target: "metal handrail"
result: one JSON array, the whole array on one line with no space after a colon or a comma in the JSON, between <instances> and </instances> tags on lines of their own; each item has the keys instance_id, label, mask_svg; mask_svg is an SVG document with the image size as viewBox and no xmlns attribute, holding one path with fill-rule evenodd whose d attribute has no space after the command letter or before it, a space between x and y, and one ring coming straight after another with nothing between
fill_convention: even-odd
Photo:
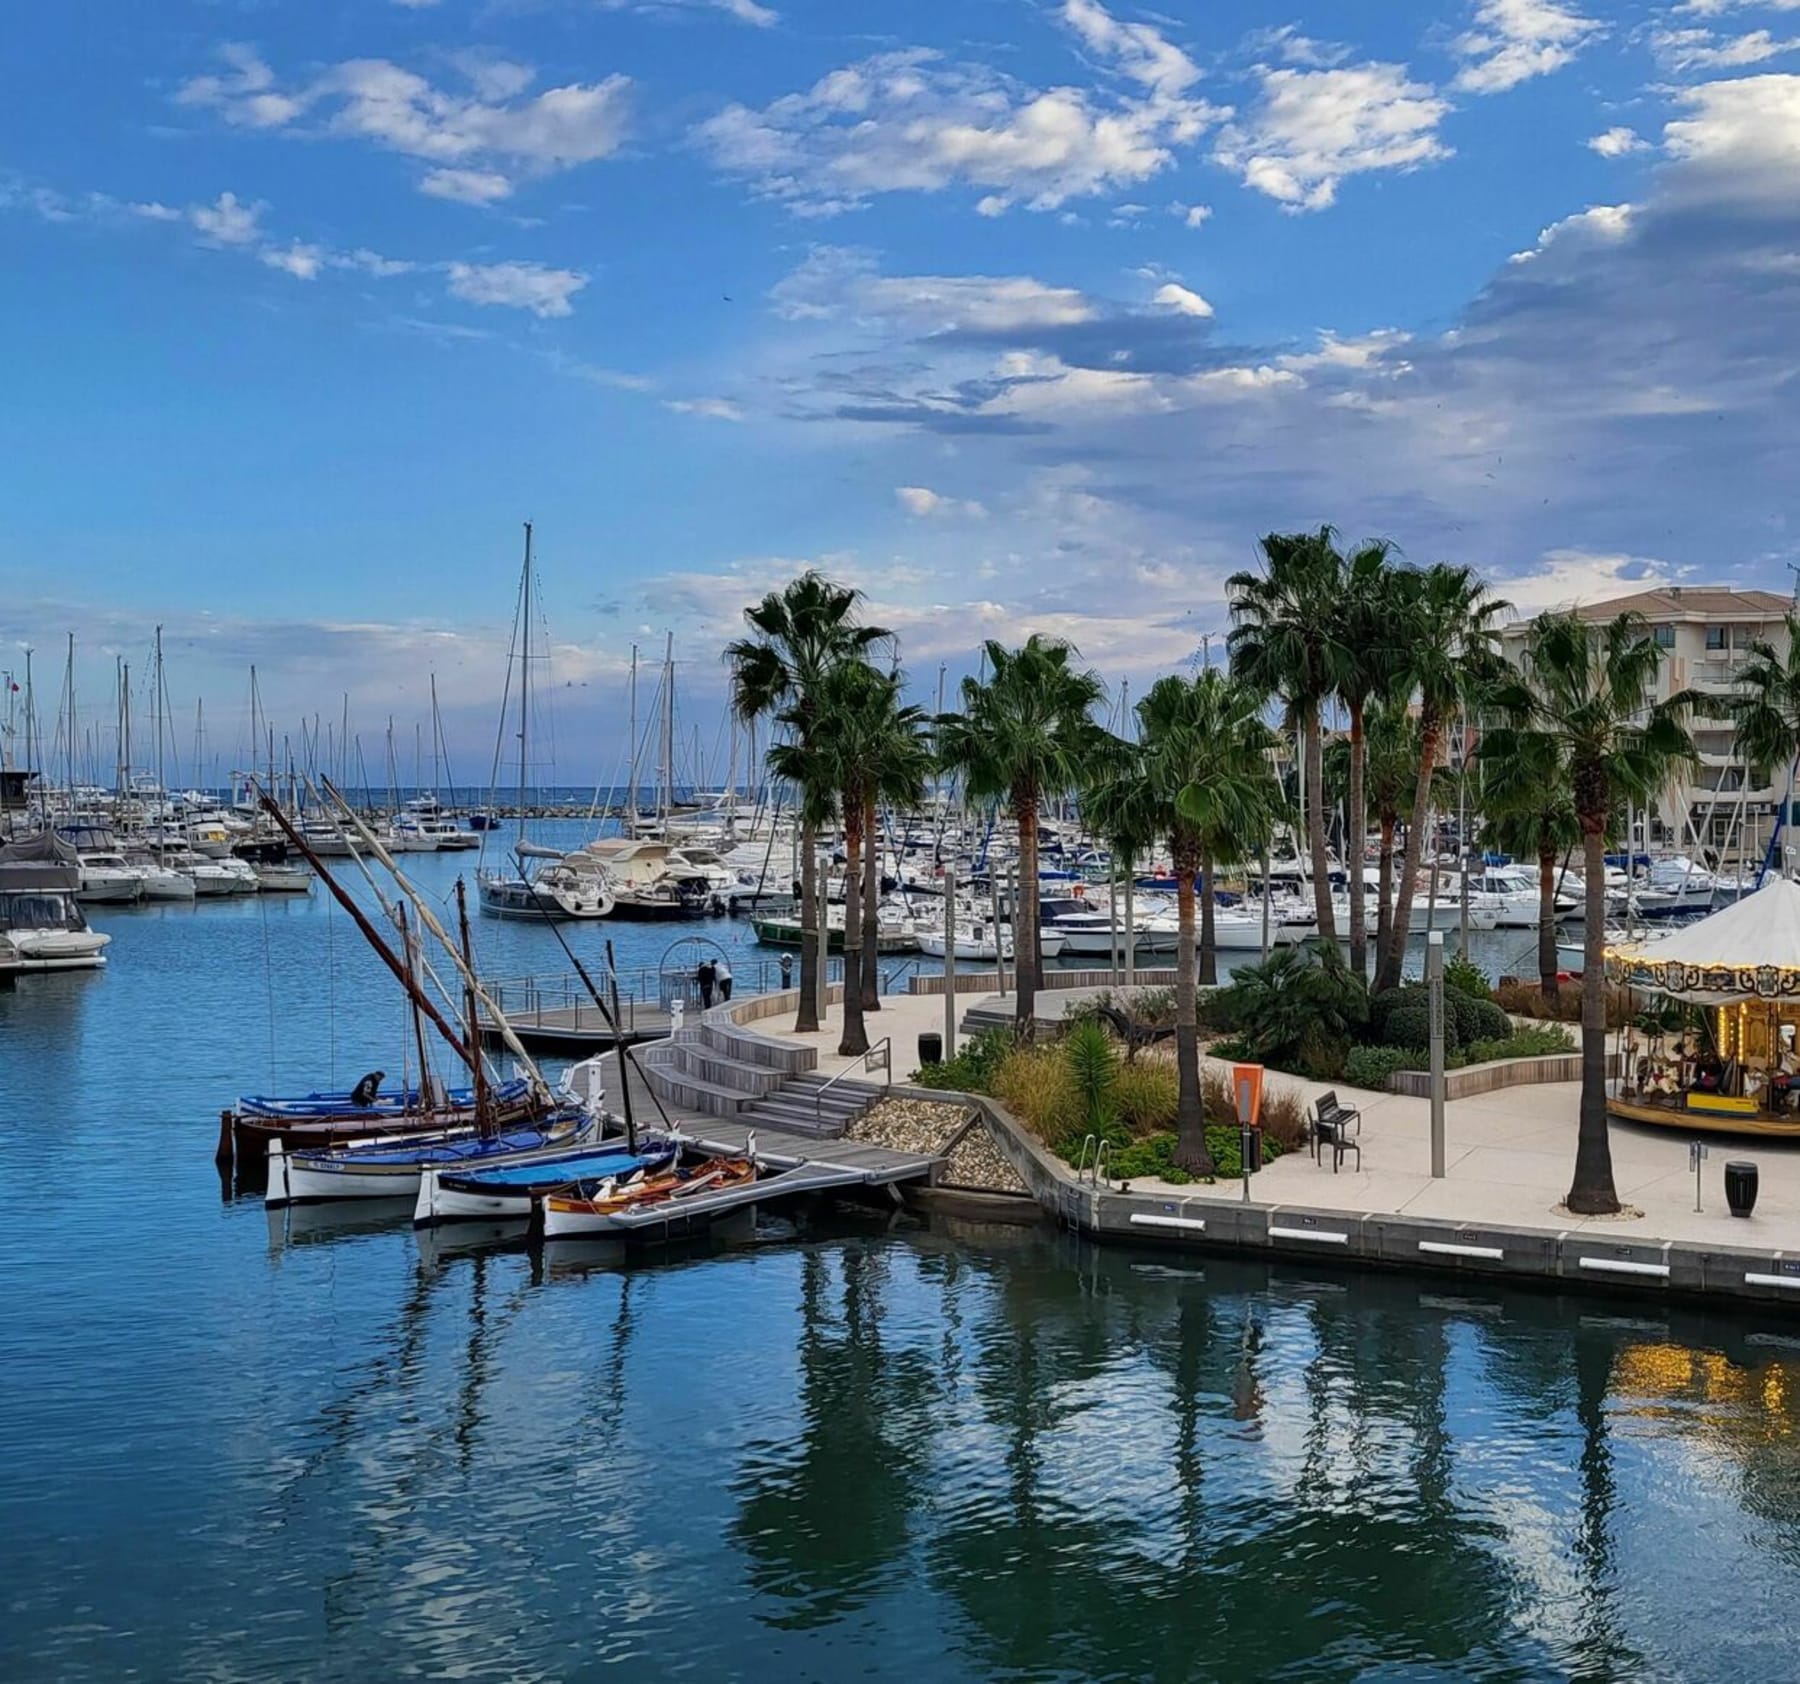
<instances>
[{"instance_id":1,"label":"metal handrail","mask_svg":"<svg viewBox=\"0 0 1800 1684\"><path fill-rule=\"evenodd\" d=\"M922 956L915 955L904 959L892 969L883 975L881 992L886 993L894 992L894 983L899 979L910 974L918 974L922 963Z\"/></svg>"},{"instance_id":2,"label":"metal handrail","mask_svg":"<svg viewBox=\"0 0 1800 1684\"><path fill-rule=\"evenodd\" d=\"M1102 1139L1096 1152L1093 1169L1093 1184L1097 1187L1104 1183L1109 1185L1109 1179L1104 1176L1104 1166L1109 1152L1110 1140Z\"/></svg>"},{"instance_id":3,"label":"metal handrail","mask_svg":"<svg viewBox=\"0 0 1800 1684\"><path fill-rule=\"evenodd\" d=\"M884 1037L863 1054L856 1055L846 1067L823 1084L815 1093L815 1121L822 1117L822 1104L825 1094L850 1075L860 1066L865 1071L877 1068L877 1058L884 1075L884 1090L891 1088L891 1037Z\"/></svg>"},{"instance_id":4,"label":"metal handrail","mask_svg":"<svg viewBox=\"0 0 1800 1684\"><path fill-rule=\"evenodd\" d=\"M1089 1150L1096 1142L1098 1137L1094 1133L1089 1133L1084 1137L1080 1150L1077 1166L1077 1179L1078 1185L1085 1177Z\"/></svg>"}]
</instances>

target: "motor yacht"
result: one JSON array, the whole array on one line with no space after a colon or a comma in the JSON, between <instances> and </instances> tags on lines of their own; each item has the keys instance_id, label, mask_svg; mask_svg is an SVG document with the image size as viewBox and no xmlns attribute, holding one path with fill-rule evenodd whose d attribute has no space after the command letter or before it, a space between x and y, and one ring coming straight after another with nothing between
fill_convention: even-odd
<instances>
[{"instance_id":1,"label":"motor yacht","mask_svg":"<svg viewBox=\"0 0 1800 1684\"><path fill-rule=\"evenodd\" d=\"M104 950L112 937L89 929L77 899L81 883L80 858L73 846L47 831L27 839L0 846L0 942L13 951L13 969L35 971L97 968L105 964Z\"/></svg>"}]
</instances>

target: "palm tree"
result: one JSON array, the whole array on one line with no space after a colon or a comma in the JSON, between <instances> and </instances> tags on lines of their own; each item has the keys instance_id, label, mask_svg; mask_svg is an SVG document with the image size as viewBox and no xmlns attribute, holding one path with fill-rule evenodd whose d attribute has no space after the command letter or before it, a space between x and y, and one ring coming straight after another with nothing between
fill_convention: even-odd
<instances>
[{"instance_id":1,"label":"palm tree","mask_svg":"<svg viewBox=\"0 0 1800 1684\"><path fill-rule=\"evenodd\" d=\"M1345 862L1348 875L1350 968L1359 976L1367 977L1366 883L1363 874L1363 845L1368 824L1366 711L1371 701L1393 690L1403 665L1394 638L1393 606L1395 573L1391 564L1392 546L1383 540L1362 545L1343 562L1339 603L1342 621L1341 656L1337 665L1336 692L1349 717L1347 796L1348 814Z\"/></svg>"},{"instance_id":2,"label":"palm tree","mask_svg":"<svg viewBox=\"0 0 1800 1684\"><path fill-rule=\"evenodd\" d=\"M1800 614L1790 612L1785 618L1787 647L1781 654L1766 639L1751 642L1747 658L1736 675L1734 694L1726 700L1726 713L1734 724L1738 750L1747 765L1771 776L1784 767L1791 773L1800 754Z\"/></svg>"},{"instance_id":3,"label":"palm tree","mask_svg":"<svg viewBox=\"0 0 1800 1684\"><path fill-rule=\"evenodd\" d=\"M1391 926L1377 965L1376 990L1394 987L1400 980L1444 729L1460 705L1478 697L1493 683L1498 661L1493 621L1510 605L1489 595L1486 587L1468 567L1440 564L1397 574L1391 608L1395 647L1402 651L1403 680L1418 697L1420 745L1412 808Z\"/></svg>"},{"instance_id":4,"label":"palm tree","mask_svg":"<svg viewBox=\"0 0 1800 1684\"><path fill-rule=\"evenodd\" d=\"M1033 634L1015 651L991 639L985 644L987 679L963 678L961 713L938 719L938 757L947 768L961 773L970 798L1006 800L1017 828L1020 877L1014 923L1017 1032L1024 1038L1034 1034L1036 992L1042 981L1038 946L1038 833L1040 804L1047 793L1071 790L1088 783L1104 734L1089 713L1105 696L1098 675L1072 666L1078 652L1065 641Z\"/></svg>"},{"instance_id":5,"label":"palm tree","mask_svg":"<svg viewBox=\"0 0 1800 1684\"><path fill-rule=\"evenodd\" d=\"M780 590L771 592L744 613L753 634L729 644L724 656L731 669L733 708L742 720L789 712L795 747L803 756L810 752L819 716L818 694L827 674L841 662L864 654L873 644L891 635L885 629L857 624L854 615L861 594L809 570ZM818 1030L817 978L823 963L823 933L818 929L816 875L817 823L801 811L801 929L800 1000L794 1028L799 1034Z\"/></svg>"},{"instance_id":6,"label":"palm tree","mask_svg":"<svg viewBox=\"0 0 1800 1684\"><path fill-rule=\"evenodd\" d=\"M1378 955L1385 947L1392 914L1393 866L1395 842L1401 820L1410 808L1420 756L1418 724L1403 699L1372 702L1365 710L1363 748L1366 803L1375 818L1379 834L1376 949ZM1340 738L1328 747L1324 760L1328 787L1346 791L1350 761L1349 742Z\"/></svg>"},{"instance_id":7,"label":"palm tree","mask_svg":"<svg viewBox=\"0 0 1800 1684\"><path fill-rule=\"evenodd\" d=\"M1096 803L1108 831L1121 837L1167 834L1177 886L1178 928L1176 1058L1178 1079L1177 1162L1192 1174L1211 1175L1214 1169L1206 1142L1199 1067L1195 982L1217 982L1213 915L1214 869L1259 851L1272 828L1282 797L1268 758L1274 738L1261 717L1261 695L1248 684L1215 668L1186 679L1174 675L1158 680L1138 703L1139 742L1114 747L1110 774ZM1196 882L1199 878L1198 966L1196 962Z\"/></svg>"},{"instance_id":8,"label":"palm tree","mask_svg":"<svg viewBox=\"0 0 1800 1684\"><path fill-rule=\"evenodd\" d=\"M1301 737L1305 791L1305 823L1310 853L1318 932L1324 938L1335 939L1325 834L1320 706L1336 689L1349 661L1342 607L1344 562L1336 548L1334 530L1327 526L1314 533L1268 534L1260 542L1265 569L1235 573L1225 583L1234 624L1228 639L1232 672L1266 694L1280 695Z\"/></svg>"},{"instance_id":9,"label":"palm tree","mask_svg":"<svg viewBox=\"0 0 1800 1684\"><path fill-rule=\"evenodd\" d=\"M1555 904L1559 859L1582 842L1581 828L1575 810L1564 744L1546 732L1500 725L1484 731L1475 756L1480 776L1480 809L1486 816L1489 841L1509 854L1537 859L1539 876L1538 959L1541 992L1547 1000L1559 995L1559 972L1555 926Z\"/></svg>"},{"instance_id":10,"label":"palm tree","mask_svg":"<svg viewBox=\"0 0 1800 1684\"><path fill-rule=\"evenodd\" d=\"M1682 720L1695 698L1685 690L1661 702L1653 696L1662 654L1641 616L1627 613L1596 627L1573 613L1546 613L1532 624L1523 672L1497 691L1493 704L1512 729L1548 736L1565 761L1583 846L1586 905L1582 1006L1582 1087L1576 1163L1567 1205L1574 1214L1613 1214L1619 1209L1612 1168L1606 1113L1605 928L1604 848L1606 831L1618 803L1649 801L1696 752Z\"/></svg>"}]
</instances>

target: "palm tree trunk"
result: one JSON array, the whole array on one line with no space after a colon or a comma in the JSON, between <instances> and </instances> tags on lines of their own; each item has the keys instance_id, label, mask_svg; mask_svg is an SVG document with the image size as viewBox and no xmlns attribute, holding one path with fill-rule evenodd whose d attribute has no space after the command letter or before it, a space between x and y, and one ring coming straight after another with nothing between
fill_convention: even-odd
<instances>
[{"instance_id":1,"label":"palm tree trunk","mask_svg":"<svg viewBox=\"0 0 1800 1684\"><path fill-rule=\"evenodd\" d=\"M1541 993L1546 1000L1555 1000L1559 993L1557 944L1555 930L1555 911L1557 864L1554 843L1545 842L1539 849L1539 883L1540 897L1538 939L1538 957Z\"/></svg>"},{"instance_id":2,"label":"palm tree trunk","mask_svg":"<svg viewBox=\"0 0 1800 1684\"><path fill-rule=\"evenodd\" d=\"M804 822L801 831L801 919L800 996L794 1032L800 1034L817 1032L820 1026L817 1005L817 982L820 960L820 933L817 928L816 826Z\"/></svg>"},{"instance_id":3,"label":"palm tree trunk","mask_svg":"<svg viewBox=\"0 0 1800 1684\"><path fill-rule=\"evenodd\" d=\"M1586 876L1586 917L1582 990L1582 1081L1576 1161L1567 1207L1579 1215L1615 1214L1620 1208L1613 1175L1606 1107L1606 1005L1604 967L1605 923L1604 812L1592 818L1583 814L1584 869Z\"/></svg>"},{"instance_id":4,"label":"palm tree trunk","mask_svg":"<svg viewBox=\"0 0 1800 1684\"><path fill-rule=\"evenodd\" d=\"M1178 1091L1176 1163L1191 1174L1208 1177L1216 1173L1206 1138L1199 1066L1197 1017L1194 859L1177 854L1174 861L1177 879L1178 933L1176 1040Z\"/></svg>"},{"instance_id":5,"label":"palm tree trunk","mask_svg":"<svg viewBox=\"0 0 1800 1684\"><path fill-rule=\"evenodd\" d=\"M1012 922L1015 947L1015 1034L1022 1041L1035 1037L1035 996L1039 985L1037 943L1037 906L1035 893L1026 893L1027 885L1034 889L1038 878L1038 802L1036 789L1015 796L1015 812L1019 843L1018 887ZM997 950L1001 932L997 926L995 931Z\"/></svg>"},{"instance_id":6,"label":"palm tree trunk","mask_svg":"<svg viewBox=\"0 0 1800 1684\"><path fill-rule=\"evenodd\" d=\"M1308 704L1304 713L1302 730L1306 783L1306 821L1313 879L1318 932L1324 939L1335 939L1335 926L1331 900L1323 806L1322 737L1317 704Z\"/></svg>"},{"instance_id":7,"label":"palm tree trunk","mask_svg":"<svg viewBox=\"0 0 1800 1684\"><path fill-rule=\"evenodd\" d=\"M1201 862L1199 958L1198 980L1201 985L1216 985L1217 981L1213 866L1209 857Z\"/></svg>"},{"instance_id":8,"label":"palm tree trunk","mask_svg":"<svg viewBox=\"0 0 1800 1684\"><path fill-rule=\"evenodd\" d=\"M1344 853L1349 885L1349 956L1351 969L1360 978L1367 979L1366 887L1363 875L1363 844L1367 826L1367 805L1365 787L1365 764L1366 752L1362 703L1354 702L1350 707L1348 818L1348 833Z\"/></svg>"},{"instance_id":9,"label":"palm tree trunk","mask_svg":"<svg viewBox=\"0 0 1800 1684\"><path fill-rule=\"evenodd\" d=\"M1432 781L1436 763L1441 726L1436 714L1428 712L1421 719L1421 753L1420 764L1388 942L1379 962L1375 986L1377 991L1400 984L1411 913L1429 813Z\"/></svg>"},{"instance_id":10,"label":"palm tree trunk","mask_svg":"<svg viewBox=\"0 0 1800 1684\"><path fill-rule=\"evenodd\" d=\"M867 1052L869 1044L864 1023L860 982L860 965L863 940L862 903L863 805L856 792L845 792L843 803L846 854L845 891L843 1026L838 1052L841 1057Z\"/></svg>"},{"instance_id":11,"label":"palm tree trunk","mask_svg":"<svg viewBox=\"0 0 1800 1684\"><path fill-rule=\"evenodd\" d=\"M1378 862L1378 912L1376 945L1378 966L1385 952L1391 926L1395 821L1391 815L1384 814L1381 820Z\"/></svg>"},{"instance_id":12,"label":"palm tree trunk","mask_svg":"<svg viewBox=\"0 0 1800 1684\"><path fill-rule=\"evenodd\" d=\"M863 921L863 943L861 973L861 999L864 1012L880 1011L879 988L879 930L880 858L877 806L871 796L865 805L864 830Z\"/></svg>"}]
</instances>

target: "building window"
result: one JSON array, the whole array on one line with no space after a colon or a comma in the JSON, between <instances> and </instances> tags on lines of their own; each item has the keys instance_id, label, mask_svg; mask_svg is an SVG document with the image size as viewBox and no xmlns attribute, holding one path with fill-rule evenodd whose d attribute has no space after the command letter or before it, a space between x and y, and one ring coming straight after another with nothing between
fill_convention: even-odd
<instances>
[{"instance_id":1,"label":"building window","mask_svg":"<svg viewBox=\"0 0 1800 1684\"><path fill-rule=\"evenodd\" d=\"M1655 645L1662 649L1674 649L1676 642L1675 629L1673 625L1661 624L1653 627L1653 634Z\"/></svg>"},{"instance_id":2,"label":"building window","mask_svg":"<svg viewBox=\"0 0 1800 1684\"><path fill-rule=\"evenodd\" d=\"M1708 626L1706 630L1706 649L1710 652L1721 652L1728 648L1728 628L1721 626Z\"/></svg>"},{"instance_id":3,"label":"building window","mask_svg":"<svg viewBox=\"0 0 1800 1684\"><path fill-rule=\"evenodd\" d=\"M1741 625L1733 628L1732 635L1732 644L1735 649L1746 650L1756 641L1759 635L1759 628L1751 625Z\"/></svg>"}]
</instances>

